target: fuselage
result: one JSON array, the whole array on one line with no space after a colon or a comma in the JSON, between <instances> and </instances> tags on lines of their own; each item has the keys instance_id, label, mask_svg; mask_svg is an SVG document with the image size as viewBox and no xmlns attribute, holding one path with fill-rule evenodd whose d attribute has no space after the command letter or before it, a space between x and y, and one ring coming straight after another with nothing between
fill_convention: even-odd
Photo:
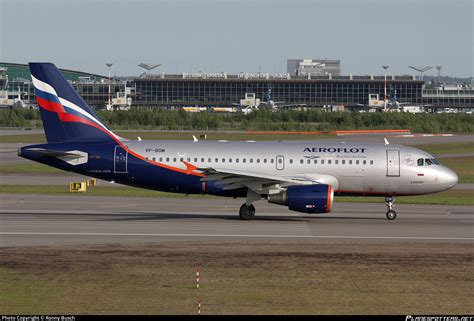
<instances>
[{"instance_id":1,"label":"fuselage","mask_svg":"<svg viewBox=\"0 0 474 321\"><path fill-rule=\"evenodd\" d=\"M374 195L416 195L440 192L453 187L458 181L457 175L450 169L438 163L433 156L421 150L401 145L333 142L273 142L181 141L122 141L122 144L110 143L58 143L23 147L19 154L24 157L66 170L123 184L157 190L182 193L203 193L233 197L245 196L246 189L225 190L217 184L203 181L200 169L213 168L265 175L279 176L331 185L337 194ZM68 163L57 158L36 154L30 150L35 147L46 148L58 151L80 151L87 154L87 161L77 165Z\"/></svg>"}]
</instances>

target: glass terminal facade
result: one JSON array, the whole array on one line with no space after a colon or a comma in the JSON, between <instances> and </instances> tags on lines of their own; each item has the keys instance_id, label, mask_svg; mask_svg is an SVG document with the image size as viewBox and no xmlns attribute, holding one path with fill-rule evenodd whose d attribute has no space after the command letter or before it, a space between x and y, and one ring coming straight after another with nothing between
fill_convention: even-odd
<instances>
[{"instance_id":1,"label":"glass terminal facade","mask_svg":"<svg viewBox=\"0 0 474 321\"><path fill-rule=\"evenodd\" d=\"M132 106L155 108L178 108L183 106L222 107L229 107L239 104L240 100L245 98L245 93L255 93L257 98L267 102L267 93L270 88L273 101L291 104L303 104L308 107L338 106L355 107L368 104L369 95L378 94L380 101L384 98L384 76L291 76L287 74L270 75L266 74L237 75L213 74L149 75L143 78L131 78L120 82L114 81L111 86L111 96L113 97L119 92L125 92L125 88L131 88ZM392 76L387 79L387 95L396 94L396 100L401 103L408 103L429 105L435 108L474 108L474 90L470 87L454 91L426 89L424 81L417 80L410 76ZM87 103L95 108L104 108L108 101L108 78L100 75L61 69L66 78L70 81ZM0 63L0 90L22 93L22 99L35 103L34 88L31 82L28 66L23 64Z\"/></svg>"}]
</instances>

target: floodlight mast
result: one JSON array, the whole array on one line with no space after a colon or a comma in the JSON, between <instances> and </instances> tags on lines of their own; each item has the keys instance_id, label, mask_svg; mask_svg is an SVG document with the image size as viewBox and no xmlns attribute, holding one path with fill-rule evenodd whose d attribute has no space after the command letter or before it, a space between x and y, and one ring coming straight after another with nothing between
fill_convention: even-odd
<instances>
[{"instance_id":1,"label":"floodlight mast","mask_svg":"<svg viewBox=\"0 0 474 321\"><path fill-rule=\"evenodd\" d=\"M383 65L382 67L384 70L384 111L388 110L387 109L387 69L390 67L387 65Z\"/></svg>"},{"instance_id":2,"label":"floodlight mast","mask_svg":"<svg viewBox=\"0 0 474 321\"><path fill-rule=\"evenodd\" d=\"M416 71L420 72L420 80L423 80L423 73L433 68L432 66L418 67L410 66L408 67Z\"/></svg>"},{"instance_id":3,"label":"floodlight mast","mask_svg":"<svg viewBox=\"0 0 474 321\"><path fill-rule=\"evenodd\" d=\"M151 64L141 63L139 64L138 65L138 66L145 69L146 71L146 77L148 77L148 72L155 68L156 68L162 65L160 64L155 65Z\"/></svg>"},{"instance_id":4,"label":"floodlight mast","mask_svg":"<svg viewBox=\"0 0 474 321\"><path fill-rule=\"evenodd\" d=\"M113 63L106 63L106 65L108 68L108 107L111 108L111 68L113 65Z\"/></svg>"}]
</instances>

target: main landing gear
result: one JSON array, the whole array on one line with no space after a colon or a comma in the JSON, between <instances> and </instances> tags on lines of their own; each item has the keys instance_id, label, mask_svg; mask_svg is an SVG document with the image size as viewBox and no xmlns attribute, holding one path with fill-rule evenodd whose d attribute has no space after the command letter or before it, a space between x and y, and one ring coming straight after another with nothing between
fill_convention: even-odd
<instances>
[{"instance_id":1,"label":"main landing gear","mask_svg":"<svg viewBox=\"0 0 474 321\"><path fill-rule=\"evenodd\" d=\"M255 208L252 203L254 201L260 200L261 199L261 195L255 192L250 189L248 189L247 194L246 203L242 204L239 211L239 215L241 220L251 220L254 218L255 214Z\"/></svg>"},{"instance_id":2,"label":"main landing gear","mask_svg":"<svg viewBox=\"0 0 474 321\"><path fill-rule=\"evenodd\" d=\"M251 204L249 207L245 202L240 208L239 213L240 219L243 220L251 220L254 218L255 214L255 207Z\"/></svg>"},{"instance_id":3,"label":"main landing gear","mask_svg":"<svg viewBox=\"0 0 474 321\"><path fill-rule=\"evenodd\" d=\"M395 200L396 199L392 196L386 196L385 199L387 210L386 216L388 220L393 220L397 217L397 213L396 212L393 208L393 204Z\"/></svg>"}]
</instances>

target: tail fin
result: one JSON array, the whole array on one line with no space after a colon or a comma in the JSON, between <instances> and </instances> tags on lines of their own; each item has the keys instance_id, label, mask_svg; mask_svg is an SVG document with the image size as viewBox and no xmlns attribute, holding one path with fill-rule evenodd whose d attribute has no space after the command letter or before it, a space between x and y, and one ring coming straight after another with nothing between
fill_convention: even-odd
<instances>
[{"instance_id":1,"label":"tail fin","mask_svg":"<svg viewBox=\"0 0 474 321\"><path fill-rule=\"evenodd\" d=\"M119 140L119 137L114 134L105 126L102 123L94 112L59 71L54 64L48 63L29 63L33 84L35 88L35 94L39 106L45 132L48 143L59 142L72 142L109 141Z\"/></svg>"}]
</instances>

